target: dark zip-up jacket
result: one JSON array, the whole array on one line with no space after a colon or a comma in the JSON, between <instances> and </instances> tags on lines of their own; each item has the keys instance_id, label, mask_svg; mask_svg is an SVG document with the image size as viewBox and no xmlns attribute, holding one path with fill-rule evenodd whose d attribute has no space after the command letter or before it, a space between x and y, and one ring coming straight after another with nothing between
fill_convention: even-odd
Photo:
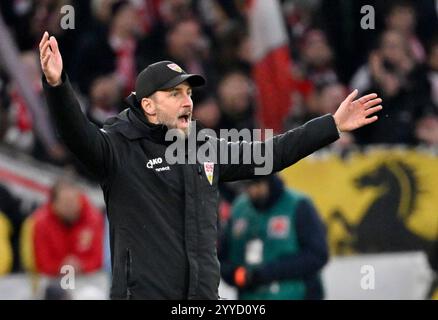
<instances>
[{"instance_id":1,"label":"dark zip-up jacket","mask_svg":"<svg viewBox=\"0 0 438 320\"><path fill-rule=\"evenodd\" d=\"M67 76L63 72L61 85L51 88L43 78L44 89L51 115L58 133L64 142L83 164L97 176L103 191L110 227L110 239L112 272L111 299L218 299L218 287L220 279L220 268L217 256L217 225L218 183L254 177L255 163L242 165L234 162L241 161L244 148L269 150L265 145L272 143L273 172L282 170L315 151L335 141L339 136L333 117L328 115L315 119L296 129L274 137L266 142L242 142L230 143L224 140L208 139L199 145L217 143L217 150L227 149L232 155L231 149L237 147L238 153L233 162L214 164L212 183L208 179L203 163L171 165L166 163L165 152L170 143L165 141L166 126L149 124L142 114L134 94L126 98L126 109L117 116L108 120L102 131L90 123L82 112ZM187 154L195 152L189 148Z\"/></svg>"}]
</instances>

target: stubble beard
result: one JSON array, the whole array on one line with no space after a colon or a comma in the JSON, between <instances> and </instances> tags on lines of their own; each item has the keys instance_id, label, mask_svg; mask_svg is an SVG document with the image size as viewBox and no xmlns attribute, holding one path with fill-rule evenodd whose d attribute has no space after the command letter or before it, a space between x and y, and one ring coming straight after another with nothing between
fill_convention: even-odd
<instances>
[{"instance_id":1,"label":"stubble beard","mask_svg":"<svg viewBox=\"0 0 438 320\"><path fill-rule=\"evenodd\" d=\"M170 130L176 130L181 138L187 138L190 132L190 130L191 116L188 122L189 125L185 128L178 128L177 124L178 120L178 118L172 118L166 114L160 111L158 112L157 113L157 118L158 124L160 124L164 125Z\"/></svg>"}]
</instances>

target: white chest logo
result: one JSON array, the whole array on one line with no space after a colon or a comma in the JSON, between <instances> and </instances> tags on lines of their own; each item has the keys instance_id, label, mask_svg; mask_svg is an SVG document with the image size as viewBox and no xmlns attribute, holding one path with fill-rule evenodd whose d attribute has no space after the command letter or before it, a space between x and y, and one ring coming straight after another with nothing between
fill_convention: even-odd
<instances>
[{"instance_id":1,"label":"white chest logo","mask_svg":"<svg viewBox=\"0 0 438 320\"><path fill-rule=\"evenodd\" d=\"M153 169L154 166L162 163L163 161L161 157L153 159L152 159L148 161L146 165L148 169Z\"/></svg>"},{"instance_id":2,"label":"white chest logo","mask_svg":"<svg viewBox=\"0 0 438 320\"><path fill-rule=\"evenodd\" d=\"M204 165L204 170L207 178L210 184L211 186L213 182L214 168L214 163L212 162L205 162Z\"/></svg>"}]
</instances>

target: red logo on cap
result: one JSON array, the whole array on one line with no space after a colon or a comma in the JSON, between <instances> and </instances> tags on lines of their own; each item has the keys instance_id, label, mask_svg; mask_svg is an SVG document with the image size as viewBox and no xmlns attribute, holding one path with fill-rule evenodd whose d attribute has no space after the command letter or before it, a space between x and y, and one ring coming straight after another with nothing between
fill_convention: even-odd
<instances>
[{"instance_id":1,"label":"red logo on cap","mask_svg":"<svg viewBox=\"0 0 438 320\"><path fill-rule=\"evenodd\" d=\"M182 68L176 64L172 63L173 64L168 64L167 67L168 67L172 70L180 73L183 72Z\"/></svg>"}]
</instances>

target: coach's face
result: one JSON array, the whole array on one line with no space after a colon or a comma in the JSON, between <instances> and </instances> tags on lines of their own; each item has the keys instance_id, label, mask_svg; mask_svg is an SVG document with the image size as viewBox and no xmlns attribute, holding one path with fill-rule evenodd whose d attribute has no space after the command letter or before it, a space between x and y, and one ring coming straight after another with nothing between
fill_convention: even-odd
<instances>
[{"instance_id":1,"label":"coach's face","mask_svg":"<svg viewBox=\"0 0 438 320\"><path fill-rule=\"evenodd\" d=\"M179 129L186 137L189 133L189 129L193 111L192 90L190 86L187 82L184 82L171 89L156 92L148 98L143 98L141 104L146 116L151 123L166 125L169 129Z\"/></svg>"}]
</instances>

